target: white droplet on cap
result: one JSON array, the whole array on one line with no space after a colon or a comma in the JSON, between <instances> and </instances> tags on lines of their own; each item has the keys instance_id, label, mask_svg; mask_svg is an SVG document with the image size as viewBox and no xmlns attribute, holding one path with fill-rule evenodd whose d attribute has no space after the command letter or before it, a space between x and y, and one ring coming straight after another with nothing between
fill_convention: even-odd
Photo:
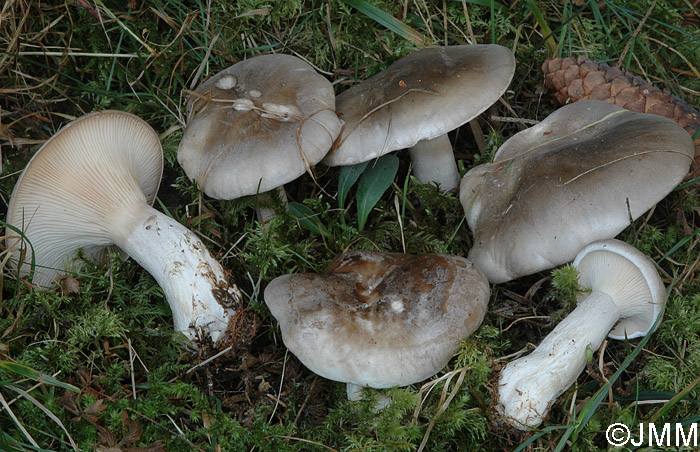
<instances>
[{"instance_id":1,"label":"white droplet on cap","mask_svg":"<svg viewBox=\"0 0 700 452\"><path fill-rule=\"evenodd\" d=\"M226 90L231 89L236 86L237 81L236 77L232 75L227 74L222 76L215 82L215 86L220 89Z\"/></svg>"}]
</instances>

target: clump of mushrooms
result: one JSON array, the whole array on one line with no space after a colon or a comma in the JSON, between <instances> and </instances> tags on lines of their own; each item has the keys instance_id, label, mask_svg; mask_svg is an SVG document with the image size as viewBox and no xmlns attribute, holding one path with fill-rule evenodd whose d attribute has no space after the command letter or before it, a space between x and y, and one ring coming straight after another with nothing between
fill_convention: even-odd
<instances>
[{"instance_id":1,"label":"clump of mushrooms","mask_svg":"<svg viewBox=\"0 0 700 452\"><path fill-rule=\"evenodd\" d=\"M171 307L176 329L191 339L209 336L215 342L223 337L241 299L239 289L229 281L229 276L196 235L184 226L151 207L160 183L163 166L162 150L157 134L146 122L131 114L115 111L103 111L86 115L71 122L49 139L32 158L17 181L9 205L7 223L22 231L21 238L8 228L8 248L13 251L15 265L22 264L18 271L20 275L27 275L34 269L32 280L37 286L48 287L61 273L73 267L78 248L82 249L86 257L97 260L103 256L106 248L115 244L148 271L160 285Z\"/></svg>"},{"instance_id":2,"label":"clump of mushrooms","mask_svg":"<svg viewBox=\"0 0 700 452\"><path fill-rule=\"evenodd\" d=\"M335 97L332 85L306 62L294 56L281 54L272 54L254 57L237 63L213 76L196 89L188 102L189 120L178 150L178 160L188 177L196 182L207 195L217 199L234 199L244 196L267 192L279 188L307 172L326 155L340 132L341 123L335 112ZM283 191L275 195L286 201ZM270 214L259 212L264 217Z\"/></svg>"},{"instance_id":3,"label":"clump of mushrooms","mask_svg":"<svg viewBox=\"0 0 700 452\"><path fill-rule=\"evenodd\" d=\"M615 239L594 242L585 247L576 257L572 265L578 269L580 286L591 290L572 312L553 330L531 354L511 362L502 370L498 386L497 410L509 424L523 431L537 427L546 416L552 403L574 382L585 367L587 348L597 350L606 336L620 340L642 337L650 332L661 312L665 301L666 291L653 262L641 252L627 243Z\"/></svg>"},{"instance_id":4,"label":"clump of mushrooms","mask_svg":"<svg viewBox=\"0 0 700 452\"><path fill-rule=\"evenodd\" d=\"M460 182L460 198L469 225L474 235L474 244L467 257L483 270L491 283L500 283L570 262L581 248L592 241L612 238L666 196L686 176L695 151L689 134L672 120L655 115L632 112L602 101L581 101L559 109L539 124L513 136L497 152L492 163L473 167Z\"/></svg>"},{"instance_id":5,"label":"clump of mushrooms","mask_svg":"<svg viewBox=\"0 0 700 452\"><path fill-rule=\"evenodd\" d=\"M265 289L264 299L274 317L278 320L285 345L306 367L325 378L363 387L382 388L407 385L427 379L442 369L457 350L459 340L468 336L480 325L486 312L489 295L488 282L480 270L466 259L455 256L429 254L416 256L365 251L353 251L340 255L323 275L313 274L283 275L272 281Z\"/></svg>"},{"instance_id":6,"label":"clump of mushrooms","mask_svg":"<svg viewBox=\"0 0 700 452\"><path fill-rule=\"evenodd\" d=\"M421 183L437 183L445 191L453 190L459 185L459 175L451 144L447 133L475 118L493 104L504 93L512 78L515 68L515 57L507 48L497 45L464 45L425 48L407 55L380 73L337 95L336 109L345 126L337 148L324 157L323 163L332 166L352 165L373 159L394 150L409 148L414 174Z\"/></svg>"}]
</instances>

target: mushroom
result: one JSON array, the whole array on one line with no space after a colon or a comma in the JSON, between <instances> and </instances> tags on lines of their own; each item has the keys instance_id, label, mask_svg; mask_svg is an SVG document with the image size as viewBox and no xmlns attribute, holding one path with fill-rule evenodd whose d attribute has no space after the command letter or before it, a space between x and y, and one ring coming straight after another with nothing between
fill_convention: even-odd
<instances>
[{"instance_id":1,"label":"mushroom","mask_svg":"<svg viewBox=\"0 0 700 452\"><path fill-rule=\"evenodd\" d=\"M572 312L553 330L531 354L511 362L502 370L498 386L497 410L510 425L522 430L527 430L537 427L547 414L552 404L574 381L586 366L586 349L597 350L606 336L619 340L643 337L651 331L662 311L667 293L652 261L641 252L627 243L613 239L594 242L585 247L576 257L573 264L579 271L579 280L582 287L591 290Z\"/></svg>"},{"instance_id":2,"label":"mushroom","mask_svg":"<svg viewBox=\"0 0 700 452\"><path fill-rule=\"evenodd\" d=\"M190 119L178 149L178 160L189 178L195 180L207 196L219 199L234 199L244 196L267 192L282 186L307 172L326 155L340 132L341 123L335 112L335 98L332 85L303 60L290 55L270 54L244 60L216 74L197 88L188 101Z\"/></svg>"},{"instance_id":3,"label":"mushroom","mask_svg":"<svg viewBox=\"0 0 700 452\"><path fill-rule=\"evenodd\" d=\"M22 231L21 237L8 229L8 248L13 251L14 263L21 277L32 273L32 283L46 288L63 272L73 267L78 248L82 249L87 258L100 259L108 246L115 244L134 259L152 275L163 290L172 310L176 330L182 332L191 339L199 338L199 330L214 341L222 338L241 298L241 294L222 267L193 232L151 207L159 185L163 167L162 149L157 134L146 122L131 114L115 111L103 111L86 115L71 122L49 139L32 158L17 181L9 204L7 223Z\"/></svg>"},{"instance_id":4,"label":"mushroom","mask_svg":"<svg viewBox=\"0 0 700 452\"><path fill-rule=\"evenodd\" d=\"M474 235L474 243L467 257L485 272L491 283L500 283L569 262L584 245L596 240L612 238L667 195L683 178L688 171L693 158L694 148L689 134L671 120L655 115L632 112L602 101L581 101L559 109L536 126L514 135L497 152L493 163L476 166L463 177L460 188L460 200L465 211L467 221Z\"/></svg>"},{"instance_id":5,"label":"mushroom","mask_svg":"<svg viewBox=\"0 0 700 452\"><path fill-rule=\"evenodd\" d=\"M453 190L459 185L459 174L447 133L475 118L495 102L504 93L512 78L515 68L514 56L507 48L497 45L463 45L421 49L401 59L383 71L338 95L335 109L346 124L338 146L324 158L323 163L332 166L352 165L373 159L394 150L408 148L416 177L423 183L437 183L445 191Z\"/></svg>"},{"instance_id":6,"label":"mushroom","mask_svg":"<svg viewBox=\"0 0 700 452\"><path fill-rule=\"evenodd\" d=\"M407 385L427 379L443 368L458 349L458 341L470 335L481 323L487 310L489 291L488 282L480 270L466 259L455 256L429 254L416 256L365 251L353 251L340 255L323 275L311 274L283 275L273 280L265 289L264 298L273 316L278 320L285 345L309 369L326 378L365 387L382 388Z\"/></svg>"}]
</instances>

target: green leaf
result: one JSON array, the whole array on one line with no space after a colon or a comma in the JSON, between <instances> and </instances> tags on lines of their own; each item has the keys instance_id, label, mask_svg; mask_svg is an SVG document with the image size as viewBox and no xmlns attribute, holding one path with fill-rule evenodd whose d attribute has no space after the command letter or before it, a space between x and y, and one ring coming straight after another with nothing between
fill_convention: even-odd
<instances>
[{"instance_id":1,"label":"green leaf","mask_svg":"<svg viewBox=\"0 0 700 452\"><path fill-rule=\"evenodd\" d=\"M289 211L296 216L301 227L312 232L322 235L326 237L329 235L327 230L318 217L320 216L302 203L292 202L289 205Z\"/></svg>"},{"instance_id":2,"label":"green leaf","mask_svg":"<svg viewBox=\"0 0 700 452\"><path fill-rule=\"evenodd\" d=\"M44 383L65 389L74 392L80 392L80 390L76 387L67 383L62 382L52 377L37 371L27 366L21 364L5 361L0 361L0 368L2 368L9 372L11 372L23 377L44 382Z\"/></svg>"},{"instance_id":3,"label":"green leaf","mask_svg":"<svg viewBox=\"0 0 700 452\"><path fill-rule=\"evenodd\" d=\"M405 24L383 10L363 0L341 0L346 4L356 9L381 25L400 36L417 44L423 44L427 41L424 36L414 29Z\"/></svg>"},{"instance_id":4,"label":"green leaf","mask_svg":"<svg viewBox=\"0 0 700 452\"><path fill-rule=\"evenodd\" d=\"M377 159L376 161L369 165L360 178L357 189L358 229L362 231L370 212L393 181L398 170L399 160L397 157L387 154Z\"/></svg>"},{"instance_id":5,"label":"green leaf","mask_svg":"<svg viewBox=\"0 0 700 452\"><path fill-rule=\"evenodd\" d=\"M346 199L350 189L352 187L368 165L369 161L367 161L355 165L343 166L340 171L338 189L338 200L340 209L344 209Z\"/></svg>"}]
</instances>

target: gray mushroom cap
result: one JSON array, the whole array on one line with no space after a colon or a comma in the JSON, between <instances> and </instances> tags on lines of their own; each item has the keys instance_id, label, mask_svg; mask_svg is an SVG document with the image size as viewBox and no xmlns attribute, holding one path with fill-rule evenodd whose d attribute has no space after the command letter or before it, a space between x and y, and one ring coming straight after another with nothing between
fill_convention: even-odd
<instances>
[{"instance_id":1,"label":"gray mushroom cap","mask_svg":"<svg viewBox=\"0 0 700 452\"><path fill-rule=\"evenodd\" d=\"M582 101L561 108L537 125L517 134L506 142L496 154L494 163L477 166L464 175L460 187L460 199L465 211L467 221L474 234L474 245L468 257L485 272L491 283L498 283L554 267L572 260L583 246L596 240L612 238L668 194L688 172L694 153L692 141L687 132L671 120L655 115L632 112L608 103L597 101Z\"/></svg>"},{"instance_id":2,"label":"gray mushroom cap","mask_svg":"<svg viewBox=\"0 0 700 452\"><path fill-rule=\"evenodd\" d=\"M290 55L272 54L251 58L238 63L216 74L197 88L189 101L190 116L194 118L188 123L178 150L178 160L189 178L196 180L206 194L216 199L232 199L271 190L297 178L322 159L332 146L341 129L341 123L335 113L335 96L331 84L303 60Z\"/></svg>"},{"instance_id":3,"label":"gray mushroom cap","mask_svg":"<svg viewBox=\"0 0 700 452\"><path fill-rule=\"evenodd\" d=\"M462 257L430 254L418 256L361 251L354 251L339 256L323 275L310 274L284 275L273 280L265 289L264 298L271 312L279 322L284 343L310 370L328 379L377 388L407 385L429 378L443 368L457 350L459 340L470 335L481 323L486 312L489 295L488 283L482 271Z\"/></svg>"},{"instance_id":4,"label":"gray mushroom cap","mask_svg":"<svg viewBox=\"0 0 700 452\"><path fill-rule=\"evenodd\" d=\"M392 151L411 147L420 141L436 138L464 124L477 116L499 99L511 81L515 67L514 55L507 48L497 45L464 45L424 48L408 55L381 72L338 95L336 102L336 110L346 125L338 147L324 158L323 163L330 166L351 165L372 159Z\"/></svg>"}]
</instances>

